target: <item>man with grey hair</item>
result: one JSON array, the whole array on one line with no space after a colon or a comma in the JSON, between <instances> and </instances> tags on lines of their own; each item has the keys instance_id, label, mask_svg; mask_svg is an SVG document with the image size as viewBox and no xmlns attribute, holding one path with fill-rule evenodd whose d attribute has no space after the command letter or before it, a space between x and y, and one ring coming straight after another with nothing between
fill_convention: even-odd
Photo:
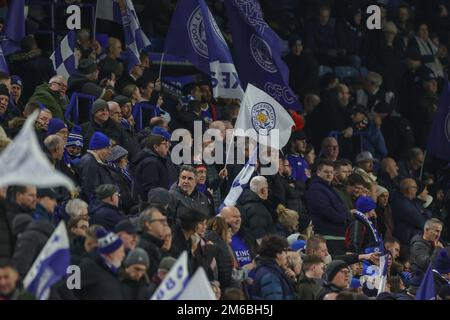
<instances>
[{"instance_id":1,"label":"man with grey hair","mask_svg":"<svg viewBox=\"0 0 450 320\"><path fill-rule=\"evenodd\" d=\"M405 160L398 163L400 179L408 178L419 179L421 169L423 165L425 156L423 151L419 148L411 148L408 152Z\"/></svg>"},{"instance_id":2,"label":"man with grey hair","mask_svg":"<svg viewBox=\"0 0 450 320\"><path fill-rule=\"evenodd\" d=\"M394 110L395 106L395 96L393 92L384 90L381 86L383 82L383 77L379 74L375 72L369 71L364 82L364 89L357 90L356 96L356 100L357 104L364 106L366 110L370 113L374 112L376 108L381 108L378 106L385 103L384 109Z\"/></svg>"},{"instance_id":3,"label":"man with grey hair","mask_svg":"<svg viewBox=\"0 0 450 320\"><path fill-rule=\"evenodd\" d=\"M264 236L275 233L275 227L276 213L271 211L268 206L266 201L268 197L269 190L267 180L264 176L255 176L250 182L250 190L244 190L244 191L238 201L238 205L242 214L243 225L246 227L253 238L257 239L259 243Z\"/></svg>"},{"instance_id":4,"label":"man with grey hair","mask_svg":"<svg viewBox=\"0 0 450 320\"><path fill-rule=\"evenodd\" d=\"M145 250L150 260L150 265L148 269L148 275L151 277L157 274L157 269L162 258L162 251L161 249L164 244L164 237L166 233L167 221L167 217L164 216L158 208L150 207L141 212L138 222L139 222L139 227L142 233L139 238L138 247Z\"/></svg>"},{"instance_id":5,"label":"man with grey hair","mask_svg":"<svg viewBox=\"0 0 450 320\"><path fill-rule=\"evenodd\" d=\"M71 219L74 219L80 216L89 217L88 212L88 204L84 201L80 199L76 198L68 201L65 207L65 210Z\"/></svg>"},{"instance_id":6,"label":"man with grey hair","mask_svg":"<svg viewBox=\"0 0 450 320\"><path fill-rule=\"evenodd\" d=\"M417 283L421 279L433 257L443 248L443 244L440 241L440 236L442 231L443 223L439 220L435 218L431 218L426 221L423 230L423 234L414 236L411 240L410 254L411 270L415 279L416 277Z\"/></svg>"},{"instance_id":7,"label":"man with grey hair","mask_svg":"<svg viewBox=\"0 0 450 320\"><path fill-rule=\"evenodd\" d=\"M50 157L51 162L55 165L55 164L63 158L64 150L64 143L63 139L59 136L55 134L53 135L49 135L44 141L44 145Z\"/></svg>"},{"instance_id":8,"label":"man with grey hair","mask_svg":"<svg viewBox=\"0 0 450 320\"><path fill-rule=\"evenodd\" d=\"M67 86L67 81L62 75L58 75L51 78L48 84L46 83L37 86L33 94L30 98L28 102L35 102L43 105L51 111L53 117L58 118L64 121L64 112L66 109L69 101L66 96Z\"/></svg>"}]
</instances>

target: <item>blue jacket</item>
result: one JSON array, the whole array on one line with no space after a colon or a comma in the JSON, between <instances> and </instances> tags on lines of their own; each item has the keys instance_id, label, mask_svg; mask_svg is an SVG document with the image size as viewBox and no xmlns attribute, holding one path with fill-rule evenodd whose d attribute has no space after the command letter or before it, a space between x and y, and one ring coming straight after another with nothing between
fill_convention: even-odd
<instances>
[{"instance_id":1,"label":"blue jacket","mask_svg":"<svg viewBox=\"0 0 450 320\"><path fill-rule=\"evenodd\" d=\"M251 295L253 300L294 300L294 290L291 282L287 277L284 272L273 259L261 257L257 262L256 275L251 290Z\"/></svg>"},{"instance_id":2,"label":"blue jacket","mask_svg":"<svg viewBox=\"0 0 450 320\"><path fill-rule=\"evenodd\" d=\"M83 199L87 201L88 203L95 198L95 190L97 186L104 184L115 184L113 177L109 169L106 164L102 164L98 162L92 154L88 153L81 158L80 168L81 166L82 184L82 191Z\"/></svg>"},{"instance_id":3,"label":"blue jacket","mask_svg":"<svg viewBox=\"0 0 450 320\"><path fill-rule=\"evenodd\" d=\"M350 215L344 204L336 191L323 180L319 177L315 176L312 180L305 195L308 211L312 219L315 229L318 234L344 237L346 227L350 219Z\"/></svg>"},{"instance_id":4,"label":"blue jacket","mask_svg":"<svg viewBox=\"0 0 450 320\"><path fill-rule=\"evenodd\" d=\"M97 224L102 226L109 231L114 231L114 227L115 227L117 223L126 218L125 214L119 210L119 208L104 202L97 200L95 200L92 204L90 212L90 225Z\"/></svg>"},{"instance_id":5,"label":"blue jacket","mask_svg":"<svg viewBox=\"0 0 450 320\"><path fill-rule=\"evenodd\" d=\"M44 220L49 222L53 224L54 222L54 216L49 212L39 203L36 205L36 209L32 215L33 220Z\"/></svg>"},{"instance_id":6,"label":"blue jacket","mask_svg":"<svg viewBox=\"0 0 450 320\"><path fill-rule=\"evenodd\" d=\"M360 139L360 146L355 150L357 154L364 151L369 151L376 158L382 160L387 154L387 149L385 141L383 136L379 128L377 128L374 124L370 123L365 129L360 131L356 131L355 135Z\"/></svg>"},{"instance_id":7,"label":"blue jacket","mask_svg":"<svg viewBox=\"0 0 450 320\"><path fill-rule=\"evenodd\" d=\"M399 240L401 244L409 245L413 236L422 234L425 221L429 218L429 214L421 205L421 204L414 200L410 200L400 193L396 193L393 197L392 202L392 211L394 223L394 228L393 235Z\"/></svg>"},{"instance_id":8,"label":"blue jacket","mask_svg":"<svg viewBox=\"0 0 450 320\"><path fill-rule=\"evenodd\" d=\"M292 173L291 177L296 180L303 181L301 182L305 182L307 181L309 177L309 173L308 172L309 166L304 157L300 155L290 154L287 157L292 169Z\"/></svg>"}]
</instances>

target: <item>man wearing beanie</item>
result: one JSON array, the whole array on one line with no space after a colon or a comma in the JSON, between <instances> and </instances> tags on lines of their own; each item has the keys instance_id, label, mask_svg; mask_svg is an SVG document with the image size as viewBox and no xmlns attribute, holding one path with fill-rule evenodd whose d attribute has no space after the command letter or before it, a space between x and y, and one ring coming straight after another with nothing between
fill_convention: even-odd
<instances>
[{"instance_id":1,"label":"man wearing beanie","mask_svg":"<svg viewBox=\"0 0 450 320\"><path fill-rule=\"evenodd\" d=\"M53 117L63 120L64 118L64 113L66 109L68 104L68 100L66 96L67 85L67 81L64 77L60 75L56 75L50 79L48 83L44 83L37 86L33 94L30 98L28 102L33 102L38 103L43 105L52 112Z\"/></svg>"},{"instance_id":2,"label":"man wearing beanie","mask_svg":"<svg viewBox=\"0 0 450 320\"><path fill-rule=\"evenodd\" d=\"M82 130L80 126L76 125L72 128L72 129L68 136L67 141L65 145L65 149L68 156L70 160L71 164L77 165L80 163L82 150L84 146L84 139L82 135Z\"/></svg>"},{"instance_id":3,"label":"man wearing beanie","mask_svg":"<svg viewBox=\"0 0 450 320\"><path fill-rule=\"evenodd\" d=\"M432 260L433 256L437 256L439 252L443 247L442 243L440 241L440 236L443 228L443 224L440 220L433 218L426 221L423 230L423 234L414 236L411 240L410 253L411 270L413 275L411 282L413 286L419 286L423 276L427 269L429 264Z\"/></svg>"},{"instance_id":4,"label":"man wearing beanie","mask_svg":"<svg viewBox=\"0 0 450 320\"><path fill-rule=\"evenodd\" d=\"M82 184L82 196L85 201L89 202L95 198L95 188L100 185L105 184L114 184L114 180L112 175L106 164L106 159L110 152L111 148L109 138L100 132L95 132L90 140L87 153L83 156L80 163Z\"/></svg>"},{"instance_id":5,"label":"man wearing beanie","mask_svg":"<svg viewBox=\"0 0 450 320\"><path fill-rule=\"evenodd\" d=\"M321 291L318 295L318 299L321 300L329 293L340 293L345 289L349 287L350 281L350 276L349 278L350 272L349 267L347 263L341 260L334 260L328 264L325 272L326 276L326 281Z\"/></svg>"},{"instance_id":6,"label":"man wearing beanie","mask_svg":"<svg viewBox=\"0 0 450 320\"><path fill-rule=\"evenodd\" d=\"M360 216L355 214L355 220L351 222L349 226L346 231L346 246L348 250L352 252L363 253L365 248L377 245L377 241L374 237L370 227L365 220L360 218ZM376 227L376 203L371 197L367 196L360 196L356 201L355 208L356 206L356 210L365 215L372 223L375 229Z\"/></svg>"},{"instance_id":7,"label":"man wearing beanie","mask_svg":"<svg viewBox=\"0 0 450 320\"><path fill-rule=\"evenodd\" d=\"M63 139L64 143L65 144L68 138L68 136L69 132L66 124L61 120L57 118L52 118L49 122L48 126L47 135L57 134L59 136Z\"/></svg>"},{"instance_id":8,"label":"man wearing beanie","mask_svg":"<svg viewBox=\"0 0 450 320\"><path fill-rule=\"evenodd\" d=\"M90 221L91 225L97 224L102 226L109 231L113 231L116 225L127 217L125 215L119 208L119 204L120 198L119 189L113 184L102 184L96 188L96 198L90 205L90 213L89 211L91 217Z\"/></svg>"},{"instance_id":9,"label":"man wearing beanie","mask_svg":"<svg viewBox=\"0 0 450 320\"><path fill-rule=\"evenodd\" d=\"M95 300L99 299L106 300L121 300L127 298L123 290L123 286L119 279L119 269L125 256L122 240L114 233L106 231L104 228L100 228L96 231L97 243L97 250L88 253L85 257L81 259L80 265L81 273L81 289L75 292L79 299L84 300Z\"/></svg>"},{"instance_id":10,"label":"man wearing beanie","mask_svg":"<svg viewBox=\"0 0 450 320\"><path fill-rule=\"evenodd\" d=\"M120 279L124 286L125 295L127 296L127 299L136 300L147 300L151 298L150 289L150 282L146 274L149 267L149 258L147 254L142 248L137 248L129 252L124 262L124 269L120 275Z\"/></svg>"}]
</instances>

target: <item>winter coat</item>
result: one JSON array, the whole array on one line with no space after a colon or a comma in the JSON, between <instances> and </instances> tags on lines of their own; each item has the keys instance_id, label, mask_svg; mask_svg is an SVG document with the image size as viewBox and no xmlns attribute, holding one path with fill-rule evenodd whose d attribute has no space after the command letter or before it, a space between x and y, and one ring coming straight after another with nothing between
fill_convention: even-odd
<instances>
[{"instance_id":1,"label":"winter coat","mask_svg":"<svg viewBox=\"0 0 450 320\"><path fill-rule=\"evenodd\" d=\"M206 195L198 191L197 188L189 195L182 190L178 185L174 185L169 192L170 197L169 206L169 213L171 221L175 222L177 217L183 212L193 209L197 210L203 213L206 218L212 217L215 213L211 211L211 207L208 199Z\"/></svg>"},{"instance_id":2,"label":"winter coat","mask_svg":"<svg viewBox=\"0 0 450 320\"><path fill-rule=\"evenodd\" d=\"M16 247L12 258L18 267L19 274L23 277L26 275L37 257L54 231L54 226L46 220L32 221L30 224L17 240Z\"/></svg>"},{"instance_id":3,"label":"winter coat","mask_svg":"<svg viewBox=\"0 0 450 320\"><path fill-rule=\"evenodd\" d=\"M76 293L81 300L120 300L127 299L123 285L119 280L117 271L115 272L109 267L106 265L102 257L95 251L93 251L85 256L81 261L79 266L81 270L81 289L76 291Z\"/></svg>"},{"instance_id":4,"label":"winter coat","mask_svg":"<svg viewBox=\"0 0 450 320\"><path fill-rule=\"evenodd\" d=\"M128 150L127 142L125 138L124 129L119 124L115 123L112 119L108 119L105 123L99 124L92 119L88 122L84 122L81 126L85 143L83 148L87 149L89 145L89 142L96 131L104 133L107 136L117 144L123 147Z\"/></svg>"},{"instance_id":5,"label":"winter coat","mask_svg":"<svg viewBox=\"0 0 450 320\"><path fill-rule=\"evenodd\" d=\"M108 168L106 164L99 162L94 156L94 155L88 152L81 159L80 165L82 178L82 196L88 203L95 198L95 190L99 185L106 184L114 184L114 180L109 168Z\"/></svg>"},{"instance_id":6,"label":"winter coat","mask_svg":"<svg viewBox=\"0 0 450 320\"><path fill-rule=\"evenodd\" d=\"M422 234L419 234L414 236L411 240L410 252L410 256L411 270L413 274L421 277L426 271L430 262L431 262L433 257L441 248L435 248L432 243L427 241L423 239Z\"/></svg>"},{"instance_id":7,"label":"winter coat","mask_svg":"<svg viewBox=\"0 0 450 320\"><path fill-rule=\"evenodd\" d=\"M258 239L262 238L267 235L276 233L275 224L274 218L271 213L268 209L266 204L257 194L252 191L247 189L242 194L238 201L238 206L240 210L242 218L242 223L247 229L253 238Z\"/></svg>"},{"instance_id":8,"label":"winter coat","mask_svg":"<svg viewBox=\"0 0 450 320\"><path fill-rule=\"evenodd\" d=\"M309 278L303 273L302 273L297 283L296 289L297 297L298 300L313 300L317 299L317 297L322 289L322 288L318 283L317 279Z\"/></svg>"},{"instance_id":9,"label":"winter coat","mask_svg":"<svg viewBox=\"0 0 450 320\"><path fill-rule=\"evenodd\" d=\"M255 300L294 300L295 296L295 292L291 282L287 277L281 267L273 259L262 257L257 260L256 275L251 289L251 297Z\"/></svg>"},{"instance_id":10,"label":"winter coat","mask_svg":"<svg viewBox=\"0 0 450 320\"><path fill-rule=\"evenodd\" d=\"M152 189L160 187L168 190L173 183L177 181L178 174L175 165L171 162L170 157L163 158L157 154L152 150L145 148L137 154L135 161L133 163L134 168L133 171L134 178L133 185L133 198L136 202L139 198L142 201L147 201L148 192Z\"/></svg>"},{"instance_id":11,"label":"winter coat","mask_svg":"<svg viewBox=\"0 0 450 320\"><path fill-rule=\"evenodd\" d=\"M90 220L90 225L97 224L103 226L106 230L110 231L114 231L114 227L122 220L126 219L126 215L117 207L107 203L100 200L95 200L90 206L90 212L89 210Z\"/></svg>"},{"instance_id":12,"label":"winter coat","mask_svg":"<svg viewBox=\"0 0 450 320\"><path fill-rule=\"evenodd\" d=\"M147 272L150 278L157 274L157 270L160 262L162 258L162 253L161 248L164 243L164 240L155 237L144 231L139 238L138 247L144 249L149 257L150 265Z\"/></svg>"},{"instance_id":13,"label":"winter coat","mask_svg":"<svg viewBox=\"0 0 450 320\"><path fill-rule=\"evenodd\" d=\"M313 178L305 195L308 211L308 213L311 217L317 233L323 235L329 235L333 236L344 237L345 229L350 219L350 215L336 191L321 178L317 176Z\"/></svg>"},{"instance_id":14,"label":"winter coat","mask_svg":"<svg viewBox=\"0 0 450 320\"><path fill-rule=\"evenodd\" d=\"M64 114L68 105L68 101L62 97L59 92L50 90L49 86L46 82L36 87L35 91L29 100L29 102L35 102L39 103L43 105L52 112L53 118L58 118L64 121Z\"/></svg>"},{"instance_id":15,"label":"winter coat","mask_svg":"<svg viewBox=\"0 0 450 320\"><path fill-rule=\"evenodd\" d=\"M148 300L151 298L150 289L150 283L145 275L138 281L129 278L127 274L122 269L119 273L119 278L122 283L124 292L126 299L133 300Z\"/></svg>"},{"instance_id":16,"label":"winter coat","mask_svg":"<svg viewBox=\"0 0 450 320\"><path fill-rule=\"evenodd\" d=\"M7 211L7 205L5 201L1 201L0 204L0 258L11 258L14 250L14 244L15 242L12 227L12 221L8 218Z\"/></svg>"},{"instance_id":17,"label":"winter coat","mask_svg":"<svg viewBox=\"0 0 450 320\"><path fill-rule=\"evenodd\" d=\"M205 237L205 239L211 241L217 249L216 252L217 252L216 259L218 267L218 277L222 290L230 286L232 278L233 264L233 260L232 253L229 246L216 232L211 230L207 230Z\"/></svg>"}]
</instances>

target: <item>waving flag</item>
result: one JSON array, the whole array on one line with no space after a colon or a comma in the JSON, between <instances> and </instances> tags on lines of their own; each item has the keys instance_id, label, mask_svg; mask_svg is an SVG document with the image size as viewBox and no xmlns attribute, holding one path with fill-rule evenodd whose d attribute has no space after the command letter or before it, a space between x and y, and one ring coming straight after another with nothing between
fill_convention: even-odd
<instances>
[{"instance_id":1,"label":"waving flag","mask_svg":"<svg viewBox=\"0 0 450 320\"><path fill-rule=\"evenodd\" d=\"M64 222L60 222L58 226L55 230L34 262L24 280L24 285L25 289L36 296L39 300L47 300L50 293L50 288L53 285L66 275L66 270L70 263L69 241L66 228Z\"/></svg>"},{"instance_id":2,"label":"waving flag","mask_svg":"<svg viewBox=\"0 0 450 320\"><path fill-rule=\"evenodd\" d=\"M234 135L239 136L243 136L258 137L258 142L264 145L279 149L283 148L287 143L291 134L291 129L294 124L294 122L289 114L278 102L265 92L251 84L248 84L235 125Z\"/></svg>"},{"instance_id":3,"label":"waving flag","mask_svg":"<svg viewBox=\"0 0 450 320\"><path fill-rule=\"evenodd\" d=\"M131 71L132 68L140 63L139 56L141 50L151 45L149 40L141 28L139 22L134 6L131 0L125 0L125 10L121 11L121 16L124 32L126 48L127 48L128 71Z\"/></svg>"},{"instance_id":4,"label":"waving flag","mask_svg":"<svg viewBox=\"0 0 450 320\"><path fill-rule=\"evenodd\" d=\"M433 266L432 263L430 263L425 274L424 275L421 283L420 286L417 291L415 296L416 300L434 300L436 295L435 289L434 278Z\"/></svg>"},{"instance_id":5,"label":"waving flag","mask_svg":"<svg viewBox=\"0 0 450 320\"><path fill-rule=\"evenodd\" d=\"M173 54L187 59L193 63L199 70L211 76L211 80L214 97L235 98L242 100L243 92L237 72L233 62L232 57L227 44L216 22L204 0L180 0L172 17L171 23L166 40L164 52Z\"/></svg>"},{"instance_id":6,"label":"waving flag","mask_svg":"<svg viewBox=\"0 0 450 320\"><path fill-rule=\"evenodd\" d=\"M34 125L40 111L36 111L28 117L23 127L15 139L6 148L0 155L0 163L3 163L0 167L0 186L19 185L34 185L38 187L45 187L64 186L69 189L74 189L74 184L71 179L59 172L52 166L47 157L41 149L35 132Z\"/></svg>"},{"instance_id":7,"label":"waving flag","mask_svg":"<svg viewBox=\"0 0 450 320\"><path fill-rule=\"evenodd\" d=\"M3 52L1 44L0 45L0 71L5 73L9 74L9 69Z\"/></svg>"},{"instance_id":8,"label":"waving flag","mask_svg":"<svg viewBox=\"0 0 450 320\"><path fill-rule=\"evenodd\" d=\"M438 158L445 160L450 161L450 84L448 80L445 80L439 103L437 112L435 113L431 130L428 139L427 151L432 155Z\"/></svg>"},{"instance_id":9,"label":"waving flag","mask_svg":"<svg viewBox=\"0 0 450 320\"><path fill-rule=\"evenodd\" d=\"M212 289L209 281L203 268L199 267L192 277L184 290L179 297L178 300L217 300L215 295Z\"/></svg>"},{"instance_id":10,"label":"waving flag","mask_svg":"<svg viewBox=\"0 0 450 320\"><path fill-rule=\"evenodd\" d=\"M9 1L9 6L7 14L2 42L3 52L6 55L8 55L21 50L20 42L25 35L25 10L24 12L25 4L25 0L15 0L13 1Z\"/></svg>"},{"instance_id":11,"label":"waving flag","mask_svg":"<svg viewBox=\"0 0 450 320\"><path fill-rule=\"evenodd\" d=\"M113 22L120 23L121 23L121 16L120 12L119 1L117 0L97 0L96 5L96 19L100 19Z\"/></svg>"},{"instance_id":12,"label":"waving flag","mask_svg":"<svg viewBox=\"0 0 450 320\"><path fill-rule=\"evenodd\" d=\"M178 259L157 289L151 299L152 300L176 300L180 295L186 286L186 285L189 280L188 261L187 253L185 250Z\"/></svg>"},{"instance_id":13,"label":"waving flag","mask_svg":"<svg viewBox=\"0 0 450 320\"><path fill-rule=\"evenodd\" d=\"M249 159L245 165L241 170L236 177L233 182L230 190L222 205L220 206L219 211L225 206L234 206L239 198L243 190L243 185L244 187L248 183L254 172L257 158L257 148L255 148L251 154Z\"/></svg>"},{"instance_id":14,"label":"waving flag","mask_svg":"<svg viewBox=\"0 0 450 320\"><path fill-rule=\"evenodd\" d=\"M257 0L224 0L233 41L233 47L236 65L239 73L243 88L246 88L247 84L251 83L268 93L286 109L299 110L301 106L296 96L288 85L289 81L289 71L281 56L283 48L283 42L264 20L261 8Z\"/></svg>"},{"instance_id":15,"label":"waving flag","mask_svg":"<svg viewBox=\"0 0 450 320\"><path fill-rule=\"evenodd\" d=\"M75 32L74 30L70 30L61 42L59 48L58 46L50 57L52 61L57 74L64 76L67 80L76 70L76 62L74 53L75 49L76 39Z\"/></svg>"}]
</instances>

